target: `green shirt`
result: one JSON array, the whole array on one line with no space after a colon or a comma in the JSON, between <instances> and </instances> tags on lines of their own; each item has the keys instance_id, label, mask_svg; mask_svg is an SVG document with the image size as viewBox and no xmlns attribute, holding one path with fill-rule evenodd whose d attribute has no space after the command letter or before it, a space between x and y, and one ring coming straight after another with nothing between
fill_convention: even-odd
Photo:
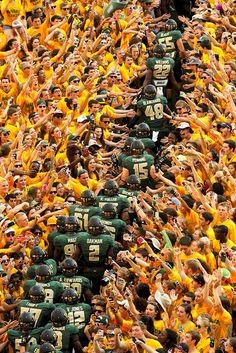
<instances>
[{"instance_id":1,"label":"green shirt","mask_svg":"<svg viewBox=\"0 0 236 353\"><path fill-rule=\"evenodd\" d=\"M16 353L20 352L21 347L20 342L21 344L23 339L24 340L26 339L27 342L26 347L26 351L28 351L29 350L31 346L35 345L40 338L40 336L44 329L44 327L39 327L41 328L36 328L30 331L30 332L29 336L26 337L25 333L21 332L23 331L13 330L8 330L7 333L11 347L13 348L14 353Z\"/></svg>"},{"instance_id":2,"label":"green shirt","mask_svg":"<svg viewBox=\"0 0 236 353\"><path fill-rule=\"evenodd\" d=\"M136 156L138 157L133 156L127 157L124 164L124 168L125 168L129 171L129 175L134 174L140 179L142 187L143 186L147 186L150 178L150 169L152 165L154 165L154 157L148 154L144 154L141 156Z\"/></svg>"},{"instance_id":3,"label":"green shirt","mask_svg":"<svg viewBox=\"0 0 236 353\"><path fill-rule=\"evenodd\" d=\"M39 344L33 344L33 345L29 347L28 352L31 353L39 353L40 351L40 349L41 345ZM60 351L56 350L56 353L63 353Z\"/></svg>"},{"instance_id":4,"label":"green shirt","mask_svg":"<svg viewBox=\"0 0 236 353\"><path fill-rule=\"evenodd\" d=\"M84 328L89 321L91 313L92 313L90 305L85 303L80 303L76 304L69 305L65 304L57 304L66 311L68 315L69 320L69 324L71 324L75 326L79 329L79 334L80 336L84 336Z\"/></svg>"},{"instance_id":5,"label":"green shirt","mask_svg":"<svg viewBox=\"0 0 236 353\"><path fill-rule=\"evenodd\" d=\"M72 336L76 334L79 334L79 330L76 326L69 324L66 325L61 327L54 327L53 324L49 323L50 324L46 325L45 329L51 329L56 333L57 337L57 345L54 347L58 350L60 350L63 352L67 351L72 352L73 347L72 346Z\"/></svg>"},{"instance_id":6,"label":"green shirt","mask_svg":"<svg viewBox=\"0 0 236 353\"><path fill-rule=\"evenodd\" d=\"M135 211L133 205L133 197L136 197L138 195L138 191L130 191L125 188L120 188L119 190L121 195L123 195L127 197L129 201L130 206L128 210L129 213L135 213Z\"/></svg>"},{"instance_id":7,"label":"green shirt","mask_svg":"<svg viewBox=\"0 0 236 353\"><path fill-rule=\"evenodd\" d=\"M54 247L57 251L59 253L58 257L62 260L64 260L65 257L71 257L75 251L76 244L76 240L79 233L64 233L66 234L61 234L55 237L54 240Z\"/></svg>"},{"instance_id":8,"label":"green shirt","mask_svg":"<svg viewBox=\"0 0 236 353\"><path fill-rule=\"evenodd\" d=\"M81 251L82 255L82 260L85 266L90 267L102 267L104 266L107 259L107 257L108 251L114 247L114 241L111 236L102 234L103 235L96 236L90 235L86 233L82 234L80 234L77 238L77 243Z\"/></svg>"},{"instance_id":9,"label":"green shirt","mask_svg":"<svg viewBox=\"0 0 236 353\"><path fill-rule=\"evenodd\" d=\"M98 197L97 195L96 201L97 205L101 208L107 203L111 203L116 207L118 215L124 210L129 208L129 202L127 198L123 196L107 196L99 195Z\"/></svg>"},{"instance_id":10,"label":"green shirt","mask_svg":"<svg viewBox=\"0 0 236 353\"><path fill-rule=\"evenodd\" d=\"M55 260L53 259L47 259L38 264L34 264L29 267L27 273L27 277L30 279L34 279L36 275L36 271L39 266L43 264L45 264L49 267L50 273L53 276L55 276L57 272L57 265Z\"/></svg>"},{"instance_id":11,"label":"green shirt","mask_svg":"<svg viewBox=\"0 0 236 353\"><path fill-rule=\"evenodd\" d=\"M163 126L164 119L163 118L164 107L167 105L167 99L164 97L159 97L152 100L149 100L145 98L142 99L137 102L137 107L142 114L140 123L141 122L143 122L147 123L152 131L159 131Z\"/></svg>"},{"instance_id":12,"label":"green shirt","mask_svg":"<svg viewBox=\"0 0 236 353\"><path fill-rule=\"evenodd\" d=\"M83 231L87 231L88 229L88 221L92 216L99 215L97 216L101 215L102 210L98 207L88 206L81 206L77 205L75 206L71 206L69 210L69 215L72 216L76 216L80 226L80 229Z\"/></svg>"},{"instance_id":13,"label":"green shirt","mask_svg":"<svg viewBox=\"0 0 236 353\"><path fill-rule=\"evenodd\" d=\"M172 71L175 64L175 61L171 58L166 57L162 58L157 58L153 57L155 58L148 58L146 62L147 68L153 71L152 82L156 87L166 87L168 80L170 72Z\"/></svg>"},{"instance_id":14,"label":"green shirt","mask_svg":"<svg viewBox=\"0 0 236 353\"><path fill-rule=\"evenodd\" d=\"M86 289L92 289L92 283L88 278L81 276L79 276L67 277L63 275L59 275L54 277L55 281L62 283L63 289L69 288L73 288L77 293L79 297L79 299L81 299L83 294Z\"/></svg>"},{"instance_id":15,"label":"green shirt","mask_svg":"<svg viewBox=\"0 0 236 353\"><path fill-rule=\"evenodd\" d=\"M44 289L46 295L45 300L46 303L57 303L59 302L64 289L62 284L57 282L58 281L50 281L46 283L40 283L35 280L27 280L24 285L24 290L26 299L28 297L30 288L35 285L37 284L41 285Z\"/></svg>"},{"instance_id":16,"label":"green shirt","mask_svg":"<svg viewBox=\"0 0 236 353\"><path fill-rule=\"evenodd\" d=\"M50 320L50 316L52 311L55 309L55 305L51 303L42 302L40 303L32 303L28 300L21 300L19 303L20 314L24 312L29 312L33 315L35 322L35 328L38 327L42 327L46 325Z\"/></svg>"},{"instance_id":17,"label":"green shirt","mask_svg":"<svg viewBox=\"0 0 236 353\"><path fill-rule=\"evenodd\" d=\"M181 32L178 30L172 30L170 31L162 31L157 34L156 38L156 42L164 46L166 53L168 53L171 57L171 58L175 59L177 53L176 50L176 44L177 40L181 38L182 36Z\"/></svg>"},{"instance_id":18,"label":"green shirt","mask_svg":"<svg viewBox=\"0 0 236 353\"><path fill-rule=\"evenodd\" d=\"M111 236L115 240L120 240L126 229L126 223L123 221L119 219L109 219L101 218L103 223Z\"/></svg>"}]
</instances>

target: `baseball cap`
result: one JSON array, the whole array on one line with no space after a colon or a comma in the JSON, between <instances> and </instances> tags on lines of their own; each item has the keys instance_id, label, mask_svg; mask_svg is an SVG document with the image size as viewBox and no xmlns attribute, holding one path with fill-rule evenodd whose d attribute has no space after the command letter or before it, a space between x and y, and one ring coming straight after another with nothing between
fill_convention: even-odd
<instances>
[{"instance_id":1,"label":"baseball cap","mask_svg":"<svg viewBox=\"0 0 236 353\"><path fill-rule=\"evenodd\" d=\"M57 221L57 218L54 216L50 217L49 217L47 221L47 225L56 225Z\"/></svg>"},{"instance_id":2,"label":"baseball cap","mask_svg":"<svg viewBox=\"0 0 236 353\"><path fill-rule=\"evenodd\" d=\"M152 243L155 249L156 248L158 250L160 250L160 244L159 240L158 240L155 238L150 238L150 240Z\"/></svg>"},{"instance_id":3,"label":"baseball cap","mask_svg":"<svg viewBox=\"0 0 236 353\"><path fill-rule=\"evenodd\" d=\"M178 126L177 129L182 129L191 128L189 123L185 122L181 122Z\"/></svg>"},{"instance_id":4,"label":"baseball cap","mask_svg":"<svg viewBox=\"0 0 236 353\"><path fill-rule=\"evenodd\" d=\"M4 233L7 234L11 232L14 232L15 234L15 229L10 227L11 228L6 229Z\"/></svg>"},{"instance_id":5,"label":"baseball cap","mask_svg":"<svg viewBox=\"0 0 236 353\"><path fill-rule=\"evenodd\" d=\"M82 115L80 115L77 120L77 122L80 122L81 123L89 119L87 118L89 117Z\"/></svg>"},{"instance_id":6,"label":"baseball cap","mask_svg":"<svg viewBox=\"0 0 236 353\"><path fill-rule=\"evenodd\" d=\"M70 134L68 138L68 141L76 141L79 137L79 136L74 134Z\"/></svg>"},{"instance_id":7,"label":"baseball cap","mask_svg":"<svg viewBox=\"0 0 236 353\"><path fill-rule=\"evenodd\" d=\"M202 62L200 60L194 57L190 58L187 62L187 65L198 65Z\"/></svg>"},{"instance_id":8,"label":"baseball cap","mask_svg":"<svg viewBox=\"0 0 236 353\"><path fill-rule=\"evenodd\" d=\"M220 270L222 278L229 279L231 275L230 276L230 271L228 269L224 268L220 268Z\"/></svg>"},{"instance_id":9,"label":"baseball cap","mask_svg":"<svg viewBox=\"0 0 236 353\"><path fill-rule=\"evenodd\" d=\"M176 345L175 344L175 348L177 348L177 349L182 351L183 352L188 353L189 351L189 346L185 343L180 343Z\"/></svg>"},{"instance_id":10,"label":"baseball cap","mask_svg":"<svg viewBox=\"0 0 236 353\"><path fill-rule=\"evenodd\" d=\"M36 104L38 105L43 104L46 106L46 101L44 100L38 100Z\"/></svg>"},{"instance_id":11,"label":"baseball cap","mask_svg":"<svg viewBox=\"0 0 236 353\"><path fill-rule=\"evenodd\" d=\"M231 130L232 130L232 125L230 123L224 122L222 123L220 123L219 126L221 128L227 128Z\"/></svg>"},{"instance_id":12,"label":"baseball cap","mask_svg":"<svg viewBox=\"0 0 236 353\"><path fill-rule=\"evenodd\" d=\"M74 76L70 76L69 81L68 79L69 83L75 80L75 79L79 79L79 80L81 79L77 76L73 75Z\"/></svg>"},{"instance_id":13,"label":"baseball cap","mask_svg":"<svg viewBox=\"0 0 236 353\"><path fill-rule=\"evenodd\" d=\"M109 317L106 315L100 315L102 316L98 316L96 319L96 323L99 324L105 324L105 325L109 323Z\"/></svg>"},{"instance_id":14,"label":"baseball cap","mask_svg":"<svg viewBox=\"0 0 236 353\"><path fill-rule=\"evenodd\" d=\"M170 305L171 305L171 300L168 294L162 293L158 290L157 290L154 295L155 299L159 305L163 308L164 311L166 311L166 307Z\"/></svg>"}]
</instances>

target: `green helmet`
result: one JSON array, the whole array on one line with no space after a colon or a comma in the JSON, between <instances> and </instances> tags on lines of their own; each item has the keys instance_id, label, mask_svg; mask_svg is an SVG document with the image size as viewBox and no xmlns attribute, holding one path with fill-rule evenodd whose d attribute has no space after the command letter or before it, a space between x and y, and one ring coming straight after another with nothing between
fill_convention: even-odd
<instances>
[{"instance_id":1,"label":"green helmet","mask_svg":"<svg viewBox=\"0 0 236 353\"><path fill-rule=\"evenodd\" d=\"M177 25L176 21L172 19L168 19L165 24L165 30L168 31L175 30L177 29Z\"/></svg>"}]
</instances>

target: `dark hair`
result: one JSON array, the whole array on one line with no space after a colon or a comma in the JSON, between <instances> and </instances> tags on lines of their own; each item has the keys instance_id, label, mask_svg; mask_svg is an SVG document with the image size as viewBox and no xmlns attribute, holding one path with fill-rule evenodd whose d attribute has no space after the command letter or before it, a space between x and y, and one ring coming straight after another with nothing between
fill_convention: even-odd
<instances>
[{"instance_id":1,"label":"dark hair","mask_svg":"<svg viewBox=\"0 0 236 353\"><path fill-rule=\"evenodd\" d=\"M195 342L195 345L197 345L201 338L201 337L198 331L194 330L190 330L186 332L191 335L192 340L196 341Z\"/></svg>"},{"instance_id":2,"label":"dark hair","mask_svg":"<svg viewBox=\"0 0 236 353\"><path fill-rule=\"evenodd\" d=\"M222 183L216 182L212 184L212 191L218 195L223 195L224 193L224 185L223 187Z\"/></svg>"},{"instance_id":3,"label":"dark hair","mask_svg":"<svg viewBox=\"0 0 236 353\"><path fill-rule=\"evenodd\" d=\"M231 140L225 140L222 142L228 144L229 148L234 150L236 146L236 145L235 141Z\"/></svg>"},{"instance_id":4,"label":"dark hair","mask_svg":"<svg viewBox=\"0 0 236 353\"><path fill-rule=\"evenodd\" d=\"M192 241L192 240L191 238L187 236L182 236L184 237L181 237L179 241L179 245L190 246Z\"/></svg>"},{"instance_id":5,"label":"dark hair","mask_svg":"<svg viewBox=\"0 0 236 353\"><path fill-rule=\"evenodd\" d=\"M207 113L209 109L207 104L203 103L201 103L197 105L199 106L198 107L202 109L202 112Z\"/></svg>"},{"instance_id":6,"label":"dark hair","mask_svg":"<svg viewBox=\"0 0 236 353\"><path fill-rule=\"evenodd\" d=\"M137 295L142 298L147 299L149 298L147 297L149 297L151 293L150 294L150 289L148 285L149 284L143 283L139 283L135 288Z\"/></svg>"},{"instance_id":7,"label":"dark hair","mask_svg":"<svg viewBox=\"0 0 236 353\"><path fill-rule=\"evenodd\" d=\"M213 217L211 213L209 212L204 212L203 211L202 216L205 220L206 221L208 222L209 225L213 220Z\"/></svg>"},{"instance_id":8,"label":"dark hair","mask_svg":"<svg viewBox=\"0 0 236 353\"><path fill-rule=\"evenodd\" d=\"M139 318L141 322L142 321L145 324L147 331L151 333L152 334L154 334L154 330L155 330L154 326L154 322L152 318L150 316L142 314Z\"/></svg>"}]
</instances>

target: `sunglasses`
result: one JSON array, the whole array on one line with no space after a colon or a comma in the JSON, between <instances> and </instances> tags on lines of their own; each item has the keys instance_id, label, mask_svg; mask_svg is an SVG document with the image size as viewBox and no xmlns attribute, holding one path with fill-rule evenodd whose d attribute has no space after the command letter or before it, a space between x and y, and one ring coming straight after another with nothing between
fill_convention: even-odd
<instances>
[{"instance_id":1,"label":"sunglasses","mask_svg":"<svg viewBox=\"0 0 236 353\"><path fill-rule=\"evenodd\" d=\"M42 235L42 232L36 232L33 234L38 235Z\"/></svg>"},{"instance_id":2,"label":"sunglasses","mask_svg":"<svg viewBox=\"0 0 236 353\"><path fill-rule=\"evenodd\" d=\"M37 107L42 108L46 108L46 106L44 105L40 105Z\"/></svg>"},{"instance_id":3,"label":"sunglasses","mask_svg":"<svg viewBox=\"0 0 236 353\"><path fill-rule=\"evenodd\" d=\"M77 80L75 80L71 82L75 83L79 83L81 81Z\"/></svg>"},{"instance_id":4,"label":"sunglasses","mask_svg":"<svg viewBox=\"0 0 236 353\"><path fill-rule=\"evenodd\" d=\"M7 263L5 264L9 263L9 260L2 260L1 263Z\"/></svg>"},{"instance_id":5,"label":"sunglasses","mask_svg":"<svg viewBox=\"0 0 236 353\"><path fill-rule=\"evenodd\" d=\"M199 330L202 326L200 325L196 325L196 326Z\"/></svg>"},{"instance_id":6,"label":"sunglasses","mask_svg":"<svg viewBox=\"0 0 236 353\"><path fill-rule=\"evenodd\" d=\"M196 112L201 113L203 112L200 110L196 110Z\"/></svg>"},{"instance_id":7,"label":"sunglasses","mask_svg":"<svg viewBox=\"0 0 236 353\"><path fill-rule=\"evenodd\" d=\"M15 167L18 168L22 167L22 164L15 164Z\"/></svg>"},{"instance_id":8,"label":"sunglasses","mask_svg":"<svg viewBox=\"0 0 236 353\"><path fill-rule=\"evenodd\" d=\"M104 311L103 310L99 310L95 309L94 312L96 312L100 314Z\"/></svg>"},{"instance_id":9,"label":"sunglasses","mask_svg":"<svg viewBox=\"0 0 236 353\"><path fill-rule=\"evenodd\" d=\"M56 194L58 192L54 191L50 191L50 194Z\"/></svg>"},{"instance_id":10,"label":"sunglasses","mask_svg":"<svg viewBox=\"0 0 236 353\"><path fill-rule=\"evenodd\" d=\"M203 80L209 78L206 76L202 76L202 78Z\"/></svg>"},{"instance_id":11,"label":"sunglasses","mask_svg":"<svg viewBox=\"0 0 236 353\"><path fill-rule=\"evenodd\" d=\"M5 132L4 134L3 132L3 136L9 136L9 132Z\"/></svg>"},{"instance_id":12,"label":"sunglasses","mask_svg":"<svg viewBox=\"0 0 236 353\"><path fill-rule=\"evenodd\" d=\"M105 124L109 124L111 122L109 121L101 121Z\"/></svg>"},{"instance_id":13,"label":"sunglasses","mask_svg":"<svg viewBox=\"0 0 236 353\"><path fill-rule=\"evenodd\" d=\"M73 93L78 93L80 91L78 90L74 91L71 92Z\"/></svg>"},{"instance_id":14,"label":"sunglasses","mask_svg":"<svg viewBox=\"0 0 236 353\"><path fill-rule=\"evenodd\" d=\"M117 76L114 76L110 75L110 78L117 78Z\"/></svg>"},{"instance_id":15,"label":"sunglasses","mask_svg":"<svg viewBox=\"0 0 236 353\"><path fill-rule=\"evenodd\" d=\"M13 232L6 234L6 237L11 237L15 235L15 233Z\"/></svg>"},{"instance_id":16,"label":"sunglasses","mask_svg":"<svg viewBox=\"0 0 236 353\"><path fill-rule=\"evenodd\" d=\"M50 8L57 8L55 7L57 6L54 5L50 6Z\"/></svg>"},{"instance_id":17,"label":"sunglasses","mask_svg":"<svg viewBox=\"0 0 236 353\"><path fill-rule=\"evenodd\" d=\"M183 300L183 303L187 304L191 304L192 302L187 300Z\"/></svg>"},{"instance_id":18,"label":"sunglasses","mask_svg":"<svg viewBox=\"0 0 236 353\"><path fill-rule=\"evenodd\" d=\"M62 10L69 10L69 8L62 8Z\"/></svg>"}]
</instances>

